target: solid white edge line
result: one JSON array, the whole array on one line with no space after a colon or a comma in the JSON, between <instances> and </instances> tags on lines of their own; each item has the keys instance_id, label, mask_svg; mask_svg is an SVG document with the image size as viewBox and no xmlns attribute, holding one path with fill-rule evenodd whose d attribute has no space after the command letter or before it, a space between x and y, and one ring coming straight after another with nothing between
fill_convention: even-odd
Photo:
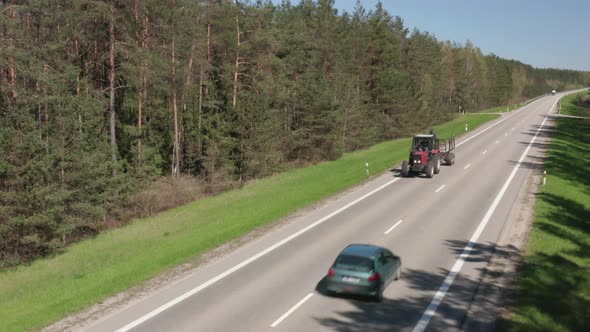
<instances>
[{"instance_id":1,"label":"solid white edge line","mask_svg":"<svg viewBox=\"0 0 590 332\"><path fill-rule=\"evenodd\" d=\"M403 220L399 220L398 222L391 227L385 232L383 233L386 235L388 234L400 224L404 221Z\"/></svg>"},{"instance_id":2,"label":"solid white edge line","mask_svg":"<svg viewBox=\"0 0 590 332\"><path fill-rule=\"evenodd\" d=\"M536 139L540 131L543 127L547 119L549 114L553 109L557 103L557 99L545 117L528 146L523 153L495 199L478 226L475 232L459 257L455 263L424 313L414 328L412 332L423 332L432 318L458 273L461 269L465 261L469 256L470 252L489 221L492 215L509 186L524 159L528 153L533 143Z\"/></svg>"},{"instance_id":3,"label":"solid white edge line","mask_svg":"<svg viewBox=\"0 0 590 332\"><path fill-rule=\"evenodd\" d=\"M251 257L247 259L218 275L212 278L200 285L181 295L159 307L133 321L121 328L116 330L116 332L125 332L137 326L179 303L240 269L245 266L260 258L317 226L334 216L372 195L402 178L395 178L355 200L351 202L293 234L289 236Z\"/></svg>"},{"instance_id":4,"label":"solid white edge line","mask_svg":"<svg viewBox=\"0 0 590 332\"><path fill-rule=\"evenodd\" d=\"M310 293L295 305L288 311L279 318L269 326L274 327L275 327L279 324L292 313L302 305L312 296L313 296L313 293Z\"/></svg>"},{"instance_id":5,"label":"solid white edge line","mask_svg":"<svg viewBox=\"0 0 590 332\"><path fill-rule=\"evenodd\" d=\"M503 122L509 119L515 115L528 108L528 107L541 100L542 99L538 99L528 104L517 111L504 118L488 127L477 133L473 135L461 142L457 144L456 144L455 148L462 145L482 134L490 129Z\"/></svg>"},{"instance_id":6,"label":"solid white edge line","mask_svg":"<svg viewBox=\"0 0 590 332\"><path fill-rule=\"evenodd\" d=\"M445 188L446 185L442 185L442 186L438 188L435 192L436 193L438 193L440 191L444 188Z\"/></svg>"},{"instance_id":7,"label":"solid white edge line","mask_svg":"<svg viewBox=\"0 0 590 332\"><path fill-rule=\"evenodd\" d=\"M467 164L464 168L465 169L469 168L471 165L471 163Z\"/></svg>"},{"instance_id":8,"label":"solid white edge line","mask_svg":"<svg viewBox=\"0 0 590 332\"><path fill-rule=\"evenodd\" d=\"M304 233L359 202L379 191L391 184L399 180L400 177L390 181L330 214L279 242L231 268L202 284L146 314L133 321L114 332L125 332L139 325L164 311L175 305L224 278L245 266L288 242ZM456 145L456 147L462 145L478 136L497 125L501 123L527 108L541 99L539 99L522 108L522 109L499 121Z\"/></svg>"}]
</instances>

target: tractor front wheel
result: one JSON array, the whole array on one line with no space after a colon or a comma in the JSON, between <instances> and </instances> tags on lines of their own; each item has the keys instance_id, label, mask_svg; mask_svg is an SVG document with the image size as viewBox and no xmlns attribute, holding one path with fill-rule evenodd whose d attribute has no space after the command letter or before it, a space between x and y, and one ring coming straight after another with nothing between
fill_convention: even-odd
<instances>
[{"instance_id":1,"label":"tractor front wheel","mask_svg":"<svg viewBox=\"0 0 590 332\"><path fill-rule=\"evenodd\" d=\"M432 160L428 162L425 168L426 177L428 178L432 178L434 174L434 167L433 162Z\"/></svg>"},{"instance_id":2,"label":"tractor front wheel","mask_svg":"<svg viewBox=\"0 0 590 332\"><path fill-rule=\"evenodd\" d=\"M407 177L409 173L409 164L408 160L404 160L402 163L401 168L401 174L403 177Z\"/></svg>"}]
</instances>

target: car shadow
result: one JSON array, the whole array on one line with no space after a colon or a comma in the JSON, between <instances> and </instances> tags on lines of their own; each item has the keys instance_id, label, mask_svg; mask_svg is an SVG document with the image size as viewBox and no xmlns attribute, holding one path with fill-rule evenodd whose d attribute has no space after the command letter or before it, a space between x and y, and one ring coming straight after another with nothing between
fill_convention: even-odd
<instances>
[{"instance_id":1,"label":"car shadow","mask_svg":"<svg viewBox=\"0 0 590 332\"><path fill-rule=\"evenodd\" d=\"M415 290L410 293L419 295L411 296L386 297L380 302L376 302L366 297L335 294L326 291L325 282L325 277L317 283L316 290L320 295L341 299L352 305L352 309L338 311L325 316L318 313L313 318L329 330L345 332L378 331L396 331L413 329L432 300L433 296L442 284L449 273L448 269L441 268L435 273L414 269L404 269L401 280L408 289ZM479 275L469 277L459 273L456 277L447 295L436 311L436 318L429 322L428 330L437 331L461 330L466 321L469 305L472 300L477 289L482 286L488 286L499 292L513 292L512 284L499 288L496 283L503 276L495 271L488 271L485 267L478 269ZM493 243L475 245L466 262L487 262L493 254L515 261L520 261L520 251L512 246L498 246ZM470 326L494 328L495 316L484 315L470 316ZM450 252L456 256L460 256L469 241L462 240L447 240L445 242ZM497 307L497 303L493 299L482 298L481 302L488 307ZM393 282L389 287L397 288L398 282ZM488 278L480 278L484 273Z\"/></svg>"},{"instance_id":2,"label":"car shadow","mask_svg":"<svg viewBox=\"0 0 590 332\"><path fill-rule=\"evenodd\" d=\"M315 290L321 295L331 297L344 299L356 301L367 302L376 302L373 297L367 296L350 294L342 293L337 293L328 291L326 285L326 276L320 280L316 286Z\"/></svg>"}]
</instances>

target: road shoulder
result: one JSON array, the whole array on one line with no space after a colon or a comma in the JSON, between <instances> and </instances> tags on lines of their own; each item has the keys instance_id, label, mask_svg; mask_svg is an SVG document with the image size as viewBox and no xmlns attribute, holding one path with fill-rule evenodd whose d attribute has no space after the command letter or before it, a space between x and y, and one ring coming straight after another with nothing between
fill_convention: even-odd
<instances>
[{"instance_id":1,"label":"road shoulder","mask_svg":"<svg viewBox=\"0 0 590 332\"><path fill-rule=\"evenodd\" d=\"M463 331L496 331L499 323L508 312L505 308L514 301L517 272L523 256L523 250L533 223L535 200L542 182L543 173L541 168L532 168L527 178L525 185L520 189L517 200L511 210L505 226L497 242L490 260L482 275L480 282L461 326ZM551 137L539 136L537 140L538 146L547 146ZM547 151L543 148L539 148L535 157L545 161ZM546 126L550 128L555 124L553 118L549 117Z\"/></svg>"}]
</instances>

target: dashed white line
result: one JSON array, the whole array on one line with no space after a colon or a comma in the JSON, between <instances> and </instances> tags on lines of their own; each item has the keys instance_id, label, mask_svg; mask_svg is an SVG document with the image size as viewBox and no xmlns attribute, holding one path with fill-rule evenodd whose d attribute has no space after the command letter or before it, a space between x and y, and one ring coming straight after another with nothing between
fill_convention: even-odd
<instances>
[{"instance_id":1,"label":"dashed white line","mask_svg":"<svg viewBox=\"0 0 590 332\"><path fill-rule=\"evenodd\" d=\"M469 168L471 165L471 163L467 164L464 168L465 169Z\"/></svg>"},{"instance_id":2,"label":"dashed white line","mask_svg":"<svg viewBox=\"0 0 590 332\"><path fill-rule=\"evenodd\" d=\"M196 294L206 288L216 283L226 277L278 248L323 223L327 220L356 204L379 191L387 187L402 178L395 178L340 208L278 242L270 246L229 269L190 290L131 322L121 328L116 330L116 332L124 332L128 331L152 318L179 303Z\"/></svg>"},{"instance_id":3,"label":"dashed white line","mask_svg":"<svg viewBox=\"0 0 590 332\"><path fill-rule=\"evenodd\" d=\"M530 150L533 143L536 139L540 131L543 127L547 119L549 114L557 102L556 101L541 124L528 146L523 153L491 205L484 216L468 243L448 274L444 281L413 330L413 332L420 332L424 331L451 286L466 260L467 260L475 244L483 231L508 188L525 158Z\"/></svg>"},{"instance_id":4,"label":"dashed white line","mask_svg":"<svg viewBox=\"0 0 590 332\"><path fill-rule=\"evenodd\" d=\"M497 122L493 124L479 132L462 141L462 142L456 144L456 148L464 144L480 135L484 133L490 129L507 120L516 114L519 113L540 100L541 99L538 99L528 104L524 107L518 110L514 113L512 113L508 116L503 118Z\"/></svg>"},{"instance_id":5,"label":"dashed white line","mask_svg":"<svg viewBox=\"0 0 590 332\"><path fill-rule=\"evenodd\" d=\"M446 185L443 185L434 192L437 193L442 190L442 189L446 187Z\"/></svg>"},{"instance_id":6,"label":"dashed white line","mask_svg":"<svg viewBox=\"0 0 590 332\"><path fill-rule=\"evenodd\" d=\"M306 296L295 305L288 311L269 326L274 327L275 327L279 324L292 313L302 305L310 298L313 296L313 293L310 293Z\"/></svg>"},{"instance_id":7,"label":"dashed white line","mask_svg":"<svg viewBox=\"0 0 590 332\"><path fill-rule=\"evenodd\" d=\"M398 222L391 227L385 232L383 233L386 235L388 234L400 224L404 221L403 220L399 220Z\"/></svg>"},{"instance_id":8,"label":"dashed white line","mask_svg":"<svg viewBox=\"0 0 590 332\"><path fill-rule=\"evenodd\" d=\"M499 140L496 140L495 142L496 144L499 143Z\"/></svg>"},{"instance_id":9,"label":"dashed white line","mask_svg":"<svg viewBox=\"0 0 590 332\"><path fill-rule=\"evenodd\" d=\"M485 155L487 152L487 150L485 150L481 153Z\"/></svg>"}]
</instances>

